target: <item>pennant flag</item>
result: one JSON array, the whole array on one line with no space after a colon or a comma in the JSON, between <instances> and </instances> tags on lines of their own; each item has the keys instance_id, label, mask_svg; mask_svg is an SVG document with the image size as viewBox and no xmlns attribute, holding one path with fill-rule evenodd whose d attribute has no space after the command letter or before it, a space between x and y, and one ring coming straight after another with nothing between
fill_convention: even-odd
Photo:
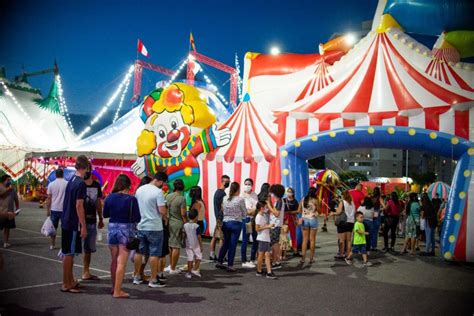
<instances>
[{"instance_id":1,"label":"pennant flag","mask_svg":"<svg viewBox=\"0 0 474 316\"><path fill-rule=\"evenodd\" d=\"M196 49L194 39L191 31L190 33L190 43L192 50L196 52Z\"/></svg>"},{"instance_id":2,"label":"pennant flag","mask_svg":"<svg viewBox=\"0 0 474 316\"><path fill-rule=\"evenodd\" d=\"M137 51L146 57L149 57L149 54L146 48L143 43L139 38L138 41Z\"/></svg>"}]
</instances>

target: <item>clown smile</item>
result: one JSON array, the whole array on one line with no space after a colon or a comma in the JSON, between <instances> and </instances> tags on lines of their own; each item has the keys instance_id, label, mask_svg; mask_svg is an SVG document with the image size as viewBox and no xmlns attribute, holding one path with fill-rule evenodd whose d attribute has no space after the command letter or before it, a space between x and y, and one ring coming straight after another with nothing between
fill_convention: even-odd
<instances>
[{"instance_id":1,"label":"clown smile","mask_svg":"<svg viewBox=\"0 0 474 316\"><path fill-rule=\"evenodd\" d=\"M178 149L179 140L178 140L174 142L169 144L165 144L166 148L170 149L168 150L173 150L173 151Z\"/></svg>"}]
</instances>

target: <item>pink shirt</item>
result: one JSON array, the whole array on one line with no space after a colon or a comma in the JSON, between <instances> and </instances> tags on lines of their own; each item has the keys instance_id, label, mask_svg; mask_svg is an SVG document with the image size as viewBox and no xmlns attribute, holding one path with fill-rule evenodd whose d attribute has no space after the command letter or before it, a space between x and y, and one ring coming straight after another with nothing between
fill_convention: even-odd
<instances>
[{"instance_id":1,"label":"pink shirt","mask_svg":"<svg viewBox=\"0 0 474 316\"><path fill-rule=\"evenodd\" d=\"M349 191L349 192L352 198L356 209L358 209L362 203L365 197L364 193L361 191L354 189L350 190Z\"/></svg>"}]
</instances>

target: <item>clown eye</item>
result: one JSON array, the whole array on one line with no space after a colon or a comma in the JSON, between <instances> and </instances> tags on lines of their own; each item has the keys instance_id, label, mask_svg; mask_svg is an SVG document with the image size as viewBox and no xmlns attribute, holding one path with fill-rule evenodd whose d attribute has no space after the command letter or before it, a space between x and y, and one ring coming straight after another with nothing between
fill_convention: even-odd
<instances>
[{"instance_id":1,"label":"clown eye","mask_svg":"<svg viewBox=\"0 0 474 316\"><path fill-rule=\"evenodd\" d=\"M177 127L177 123L174 121L171 122L171 127L174 129L178 128Z\"/></svg>"},{"instance_id":2,"label":"clown eye","mask_svg":"<svg viewBox=\"0 0 474 316\"><path fill-rule=\"evenodd\" d=\"M165 136L165 132L162 130L159 131L159 136L162 138L166 137Z\"/></svg>"}]
</instances>

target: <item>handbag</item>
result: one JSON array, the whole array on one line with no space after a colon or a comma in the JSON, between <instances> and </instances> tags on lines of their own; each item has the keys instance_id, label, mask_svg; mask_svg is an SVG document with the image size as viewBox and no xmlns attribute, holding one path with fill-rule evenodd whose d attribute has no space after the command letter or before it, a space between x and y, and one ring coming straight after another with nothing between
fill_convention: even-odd
<instances>
[{"instance_id":1,"label":"handbag","mask_svg":"<svg viewBox=\"0 0 474 316\"><path fill-rule=\"evenodd\" d=\"M251 221L247 223L245 223L246 233L247 234L252 234L253 232L253 226Z\"/></svg>"},{"instance_id":2,"label":"handbag","mask_svg":"<svg viewBox=\"0 0 474 316\"><path fill-rule=\"evenodd\" d=\"M343 205L341 214L337 215L336 216L335 221L335 225L338 226L345 224L347 221L347 214L345 212L344 202L342 202L343 204L341 205Z\"/></svg>"},{"instance_id":3,"label":"handbag","mask_svg":"<svg viewBox=\"0 0 474 316\"><path fill-rule=\"evenodd\" d=\"M140 241L140 240L141 239L137 238L135 230L133 230L128 238L126 246L127 249L132 251L135 250L135 251L139 249ZM129 221L131 224L132 216L132 204L133 202L131 200L130 207L129 217Z\"/></svg>"}]
</instances>

